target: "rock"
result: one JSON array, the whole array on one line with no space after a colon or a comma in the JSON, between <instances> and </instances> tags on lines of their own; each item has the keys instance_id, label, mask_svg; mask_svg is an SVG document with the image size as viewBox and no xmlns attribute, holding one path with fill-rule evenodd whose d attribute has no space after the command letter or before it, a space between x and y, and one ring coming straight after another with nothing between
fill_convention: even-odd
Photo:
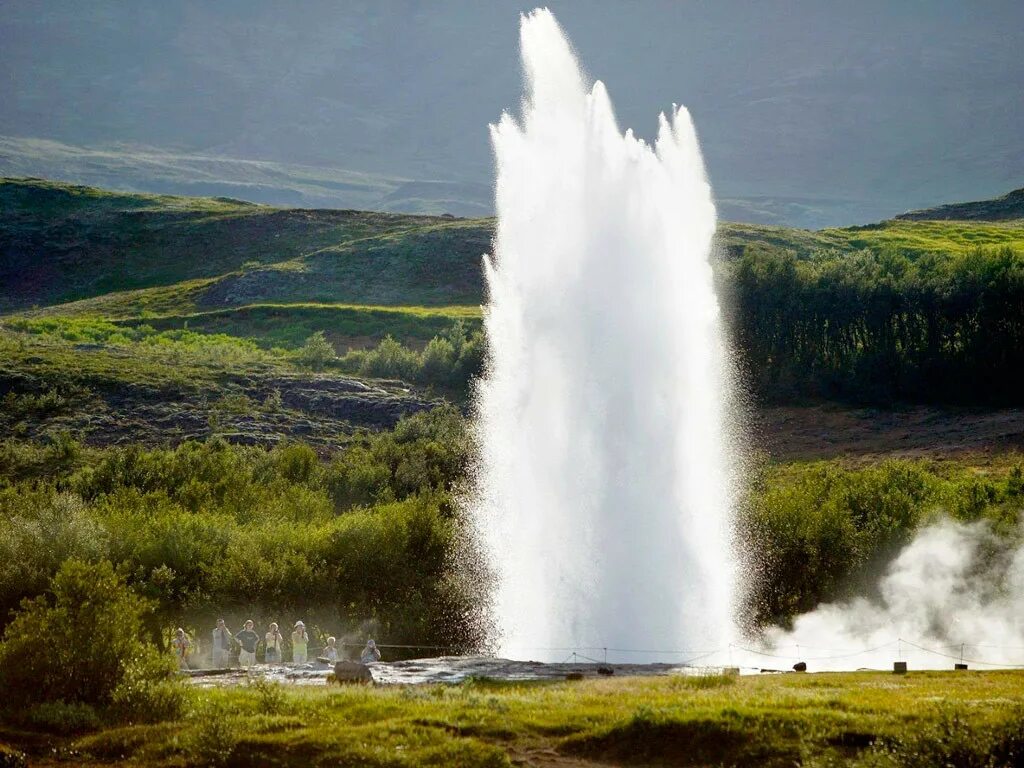
<instances>
[{"instance_id":1,"label":"rock","mask_svg":"<svg viewBox=\"0 0 1024 768\"><path fill-rule=\"evenodd\" d=\"M334 681L340 684L350 683L365 684L372 684L374 681L370 668L365 664L349 661L338 661L334 667Z\"/></svg>"},{"instance_id":2,"label":"rock","mask_svg":"<svg viewBox=\"0 0 1024 768\"><path fill-rule=\"evenodd\" d=\"M806 662L801 661L793 665L793 670L797 672L807 672L807 666Z\"/></svg>"}]
</instances>

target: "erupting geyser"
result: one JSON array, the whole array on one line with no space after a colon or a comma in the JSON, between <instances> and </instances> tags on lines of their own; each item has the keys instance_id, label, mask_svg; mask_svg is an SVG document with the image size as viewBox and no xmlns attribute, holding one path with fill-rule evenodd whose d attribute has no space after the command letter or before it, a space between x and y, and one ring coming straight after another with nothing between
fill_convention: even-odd
<instances>
[{"instance_id":1,"label":"erupting geyser","mask_svg":"<svg viewBox=\"0 0 1024 768\"><path fill-rule=\"evenodd\" d=\"M506 113L491 131L497 160L497 231L494 256L485 262L490 299L484 316L492 360L478 394L477 429L482 452L474 504L495 576L494 612L505 656L562 660L565 648L608 648L609 658L625 661L682 659L652 651L720 648L730 641L734 569L729 549L730 469L725 425L729 375L709 256L715 227L715 211L694 128L685 108L661 117L654 147L618 128L605 87L598 81L589 91L564 33L546 9L522 18L521 42L527 89L520 122Z\"/></svg>"}]
</instances>

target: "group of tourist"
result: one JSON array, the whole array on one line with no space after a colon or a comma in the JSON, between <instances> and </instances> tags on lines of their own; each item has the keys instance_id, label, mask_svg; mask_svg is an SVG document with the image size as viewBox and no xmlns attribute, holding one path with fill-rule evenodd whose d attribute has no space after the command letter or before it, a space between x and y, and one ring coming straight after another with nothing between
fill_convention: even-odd
<instances>
[{"instance_id":1,"label":"group of tourist","mask_svg":"<svg viewBox=\"0 0 1024 768\"><path fill-rule=\"evenodd\" d=\"M238 646L238 665L247 668L255 665L257 649L261 641L253 620L246 620L242 630L235 634L231 633L223 619L218 619L212 633L212 649L211 660L213 668L226 668L231 666L231 654L234 646ZM264 662L270 664L283 662L284 638L277 623L271 622L263 638ZM304 664L308 662L309 638L304 622L300 620L295 623L291 635L292 664ZM189 658L192 654L193 645L183 628L178 628L172 641L172 649L181 669L190 669ZM317 661L333 663L339 660L339 652L336 637L330 636L327 640ZM381 660L381 653L373 639L369 639L360 656L360 661L365 664Z\"/></svg>"}]
</instances>

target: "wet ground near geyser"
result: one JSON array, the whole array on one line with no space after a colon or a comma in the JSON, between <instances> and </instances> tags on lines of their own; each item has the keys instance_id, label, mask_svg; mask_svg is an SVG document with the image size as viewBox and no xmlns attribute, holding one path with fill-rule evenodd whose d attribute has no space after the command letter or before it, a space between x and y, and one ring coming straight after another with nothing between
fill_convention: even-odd
<instances>
[{"instance_id":1,"label":"wet ground near geyser","mask_svg":"<svg viewBox=\"0 0 1024 768\"><path fill-rule=\"evenodd\" d=\"M666 664L545 663L534 661L518 661L489 657L444 657L374 663L369 665L375 683L387 685L400 684L457 683L476 677L508 681L565 680L569 675L586 677L615 676L655 676L704 672L721 672L720 668L708 669ZM315 662L303 665L275 664L259 664L247 671L241 668L229 670L194 670L188 674L191 683L201 687L213 687L240 684L257 677L272 681L300 685L324 685L334 668L330 665Z\"/></svg>"}]
</instances>

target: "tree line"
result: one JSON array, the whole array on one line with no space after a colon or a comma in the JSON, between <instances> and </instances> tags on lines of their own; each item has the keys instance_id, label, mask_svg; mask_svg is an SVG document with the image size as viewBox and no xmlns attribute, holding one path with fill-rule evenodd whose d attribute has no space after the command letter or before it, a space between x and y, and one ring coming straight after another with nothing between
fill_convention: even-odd
<instances>
[{"instance_id":1,"label":"tree line","mask_svg":"<svg viewBox=\"0 0 1024 768\"><path fill-rule=\"evenodd\" d=\"M1020 404L1024 374L1024 255L1009 248L978 249L959 255L930 254L913 258L896 251L863 251L852 254L824 252L802 260L788 252L748 248L739 259L724 265L723 289L732 307L734 342L742 358L745 376L757 394L770 401L815 396L878 402L906 400L970 404Z\"/></svg>"}]
</instances>

